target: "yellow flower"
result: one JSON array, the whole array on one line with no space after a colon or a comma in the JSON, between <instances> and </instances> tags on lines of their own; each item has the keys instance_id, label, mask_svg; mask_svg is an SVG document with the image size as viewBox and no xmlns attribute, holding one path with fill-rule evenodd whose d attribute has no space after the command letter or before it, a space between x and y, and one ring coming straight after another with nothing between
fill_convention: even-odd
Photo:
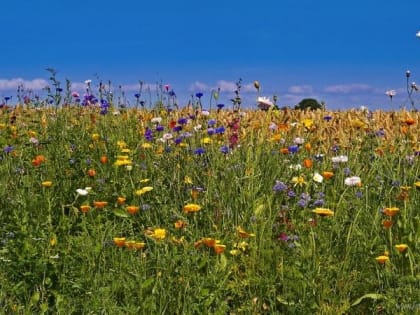
<instances>
[{"instance_id":1,"label":"yellow flower","mask_svg":"<svg viewBox=\"0 0 420 315\"><path fill-rule=\"evenodd\" d=\"M179 238L177 238L173 236L172 238L171 236L171 242L176 245L181 245L185 243L185 237L183 236Z\"/></svg>"},{"instance_id":2,"label":"yellow flower","mask_svg":"<svg viewBox=\"0 0 420 315\"><path fill-rule=\"evenodd\" d=\"M395 245L395 248L401 253L405 252L408 248L408 245L406 244L399 244Z\"/></svg>"},{"instance_id":3,"label":"yellow flower","mask_svg":"<svg viewBox=\"0 0 420 315\"><path fill-rule=\"evenodd\" d=\"M296 185L302 186L306 184L305 179L304 181L304 176L300 175L302 176L296 176L292 178L292 183L294 183L294 186L298 186Z\"/></svg>"},{"instance_id":4,"label":"yellow flower","mask_svg":"<svg viewBox=\"0 0 420 315\"><path fill-rule=\"evenodd\" d=\"M52 181L44 181L40 184L44 187L51 187L52 185Z\"/></svg>"},{"instance_id":5,"label":"yellow flower","mask_svg":"<svg viewBox=\"0 0 420 315\"><path fill-rule=\"evenodd\" d=\"M192 179L188 176L185 176L184 179L184 183L187 184L193 184L193 183Z\"/></svg>"},{"instance_id":6,"label":"yellow flower","mask_svg":"<svg viewBox=\"0 0 420 315\"><path fill-rule=\"evenodd\" d=\"M210 137L206 137L204 138L200 141L204 144L211 144L212 143L212 139Z\"/></svg>"},{"instance_id":7,"label":"yellow flower","mask_svg":"<svg viewBox=\"0 0 420 315\"><path fill-rule=\"evenodd\" d=\"M318 215L323 216L334 216L334 211L331 210L326 208L317 208L313 210L312 211L312 212Z\"/></svg>"},{"instance_id":8,"label":"yellow flower","mask_svg":"<svg viewBox=\"0 0 420 315\"><path fill-rule=\"evenodd\" d=\"M118 141L117 142L117 146L121 149L123 149L127 147L127 146L126 142L120 140Z\"/></svg>"},{"instance_id":9,"label":"yellow flower","mask_svg":"<svg viewBox=\"0 0 420 315\"><path fill-rule=\"evenodd\" d=\"M150 181L150 179L142 179L141 178L140 183L146 183Z\"/></svg>"},{"instance_id":10,"label":"yellow flower","mask_svg":"<svg viewBox=\"0 0 420 315\"><path fill-rule=\"evenodd\" d=\"M375 258L378 263L381 264L385 264L388 260L389 262L389 257L384 255L380 255L382 256L379 256Z\"/></svg>"},{"instance_id":11,"label":"yellow flower","mask_svg":"<svg viewBox=\"0 0 420 315\"><path fill-rule=\"evenodd\" d=\"M130 153L131 151L131 150L127 148L125 148L121 149L121 152L124 153Z\"/></svg>"},{"instance_id":12,"label":"yellow flower","mask_svg":"<svg viewBox=\"0 0 420 315\"><path fill-rule=\"evenodd\" d=\"M156 228L150 236L156 240L161 240L165 239L166 235L166 230L161 228Z\"/></svg>"},{"instance_id":13,"label":"yellow flower","mask_svg":"<svg viewBox=\"0 0 420 315\"><path fill-rule=\"evenodd\" d=\"M238 233L238 235L242 238L254 237L255 235L256 234L246 232L242 227L238 226L236 229Z\"/></svg>"},{"instance_id":14,"label":"yellow flower","mask_svg":"<svg viewBox=\"0 0 420 315\"><path fill-rule=\"evenodd\" d=\"M301 121L301 122L305 128L309 129L313 126L313 122L314 123L312 119L305 119Z\"/></svg>"},{"instance_id":15,"label":"yellow flower","mask_svg":"<svg viewBox=\"0 0 420 315\"><path fill-rule=\"evenodd\" d=\"M135 195L139 196L145 194L145 193L153 190L153 187L149 186L146 186L142 188L135 191Z\"/></svg>"},{"instance_id":16,"label":"yellow flower","mask_svg":"<svg viewBox=\"0 0 420 315\"><path fill-rule=\"evenodd\" d=\"M415 187L420 189L420 181L418 181L414 183L414 185Z\"/></svg>"},{"instance_id":17,"label":"yellow flower","mask_svg":"<svg viewBox=\"0 0 420 315\"><path fill-rule=\"evenodd\" d=\"M184 204L183 210L185 213L189 213L198 212L200 209L201 211L201 206L197 204L190 203L185 205Z\"/></svg>"},{"instance_id":18,"label":"yellow flower","mask_svg":"<svg viewBox=\"0 0 420 315\"><path fill-rule=\"evenodd\" d=\"M233 256L237 256L241 254L241 251L237 249L233 249L232 251L231 249L229 253Z\"/></svg>"},{"instance_id":19,"label":"yellow flower","mask_svg":"<svg viewBox=\"0 0 420 315\"><path fill-rule=\"evenodd\" d=\"M144 149L148 149L152 148L152 144L148 143L144 143L140 146Z\"/></svg>"},{"instance_id":20,"label":"yellow flower","mask_svg":"<svg viewBox=\"0 0 420 315\"><path fill-rule=\"evenodd\" d=\"M54 235L50 240L50 244L53 248L57 243L57 239Z\"/></svg>"},{"instance_id":21,"label":"yellow flower","mask_svg":"<svg viewBox=\"0 0 420 315\"><path fill-rule=\"evenodd\" d=\"M144 248L146 244L144 242L134 241L136 240L132 240L128 241L125 241L124 245L129 249L139 250Z\"/></svg>"},{"instance_id":22,"label":"yellow flower","mask_svg":"<svg viewBox=\"0 0 420 315\"><path fill-rule=\"evenodd\" d=\"M100 135L97 133L93 133L91 137L92 140L94 141L98 141L100 139Z\"/></svg>"}]
</instances>

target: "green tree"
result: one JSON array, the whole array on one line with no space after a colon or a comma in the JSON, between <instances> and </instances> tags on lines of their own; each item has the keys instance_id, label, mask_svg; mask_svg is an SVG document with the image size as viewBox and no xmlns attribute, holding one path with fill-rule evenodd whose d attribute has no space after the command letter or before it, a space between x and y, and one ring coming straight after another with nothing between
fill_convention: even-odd
<instances>
[{"instance_id":1,"label":"green tree","mask_svg":"<svg viewBox=\"0 0 420 315\"><path fill-rule=\"evenodd\" d=\"M295 109L305 110L307 109L311 110L322 109L322 105L315 99L311 98L306 98L302 100L301 99L300 103L295 106Z\"/></svg>"}]
</instances>

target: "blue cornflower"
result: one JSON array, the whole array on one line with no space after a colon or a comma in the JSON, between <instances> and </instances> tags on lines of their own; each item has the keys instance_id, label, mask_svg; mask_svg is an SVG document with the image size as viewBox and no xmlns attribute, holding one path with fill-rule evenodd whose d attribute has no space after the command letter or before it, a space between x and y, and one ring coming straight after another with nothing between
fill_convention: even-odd
<instances>
[{"instance_id":1,"label":"blue cornflower","mask_svg":"<svg viewBox=\"0 0 420 315\"><path fill-rule=\"evenodd\" d=\"M328 115L326 115L326 117L325 115L323 119L326 121L330 121L332 118L332 116Z\"/></svg>"},{"instance_id":2,"label":"blue cornflower","mask_svg":"<svg viewBox=\"0 0 420 315\"><path fill-rule=\"evenodd\" d=\"M203 93L199 92L195 94L196 97L200 99L203 95Z\"/></svg>"},{"instance_id":3,"label":"blue cornflower","mask_svg":"<svg viewBox=\"0 0 420 315\"><path fill-rule=\"evenodd\" d=\"M13 146L7 145L9 146L5 146L3 149L3 150L5 153L9 153L13 151L14 147L13 149Z\"/></svg>"},{"instance_id":4,"label":"blue cornflower","mask_svg":"<svg viewBox=\"0 0 420 315\"><path fill-rule=\"evenodd\" d=\"M222 109L225 105L223 104L217 104L218 109Z\"/></svg>"},{"instance_id":5,"label":"blue cornflower","mask_svg":"<svg viewBox=\"0 0 420 315\"><path fill-rule=\"evenodd\" d=\"M293 145L288 147L288 151L293 154L298 152L299 150L299 146L297 145Z\"/></svg>"},{"instance_id":6,"label":"blue cornflower","mask_svg":"<svg viewBox=\"0 0 420 315\"><path fill-rule=\"evenodd\" d=\"M217 134L223 134L225 132L225 128L222 126L217 128L216 127L215 132Z\"/></svg>"},{"instance_id":7,"label":"blue cornflower","mask_svg":"<svg viewBox=\"0 0 420 315\"><path fill-rule=\"evenodd\" d=\"M148 141L152 141L153 139L153 131L151 129L147 128L144 134L145 139Z\"/></svg>"},{"instance_id":8,"label":"blue cornflower","mask_svg":"<svg viewBox=\"0 0 420 315\"><path fill-rule=\"evenodd\" d=\"M202 148L198 148L194 150L194 154L199 155L201 155L205 153L205 150Z\"/></svg>"},{"instance_id":9,"label":"blue cornflower","mask_svg":"<svg viewBox=\"0 0 420 315\"><path fill-rule=\"evenodd\" d=\"M177 125L174 127L173 128L172 130L175 132L178 132L182 130L182 125Z\"/></svg>"},{"instance_id":10,"label":"blue cornflower","mask_svg":"<svg viewBox=\"0 0 420 315\"><path fill-rule=\"evenodd\" d=\"M140 95L141 94L138 93L134 94L134 97L138 99L139 97L140 99Z\"/></svg>"},{"instance_id":11,"label":"blue cornflower","mask_svg":"<svg viewBox=\"0 0 420 315\"><path fill-rule=\"evenodd\" d=\"M157 132L160 132L164 130L164 126L160 125L157 125L155 129Z\"/></svg>"},{"instance_id":12,"label":"blue cornflower","mask_svg":"<svg viewBox=\"0 0 420 315\"><path fill-rule=\"evenodd\" d=\"M182 125L187 124L188 120L187 118L179 118L178 120L178 124Z\"/></svg>"},{"instance_id":13,"label":"blue cornflower","mask_svg":"<svg viewBox=\"0 0 420 315\"><path fill-rule=\"evenodd\" d=\"M221 153L227 154L229 151L229 147L227 146L223 146L219 149Z\"/></svg>"},{"instance_id":14,"label":"blue cornflower","mask_svg":"<svg viewBox=\"0 0 420 315\"><path fill-rule=\"evenodd\" d=\"M208 128L207 131L208 136L209 135L213 135L215 132L214 128Z\"/></svg>"}]
</instances>

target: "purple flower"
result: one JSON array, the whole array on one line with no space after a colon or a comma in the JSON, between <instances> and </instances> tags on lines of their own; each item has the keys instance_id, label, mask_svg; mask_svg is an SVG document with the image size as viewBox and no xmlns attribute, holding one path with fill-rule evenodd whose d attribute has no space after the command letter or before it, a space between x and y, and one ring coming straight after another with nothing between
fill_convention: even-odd
<instances>
[{"instance_id":1,"label":"purple flower","mask_svg":"<svg viewBox=\"0 0 420 315\"><path fill-rule=\"evenodd\" d=\"M160 125L157 125L155 129L157 132L160 132L164 130L164 126Z\"/></svg>"},{"instance_id":2,"label":"purple flower","mask_svg":"<svg viewBox=\"0 0 420 315\"><path fill-rule=\"evenodd\" d=\"M9 153L13 151L14 147L13 149L13 146L7 145L9 146L5 146L3 149L3 150L5 153Z\"/></svg>"},{"instance_id":3,"label":"purple flower","mask_svg":"<svg viewBox=\"0 0 420 315\"><path fill-rule=\"evenodd\" d=\"M325 115L323 119L326 121L330 121L332 118L332 116L326 115L326 117Z\"/></svg>"},{"instance_id":4,"label":"purple flower","mask_svg":"<svg viewBox=\"0 0 420 315\"><path fill-rule=\"evenodd\" d=\"M216 120L214 119L209 119L207 123L209 127L213 127L216 123Z\"/></svg>"},{"instance_id":5,"label":"purple flower","mask_svg":"<svg viewBox=\"0 0 420 315\"><path fill-rule=\"evenodd\" d=\"M344 167L344 172L345 176L349 176L352 172L351 172L350 168L346 167L345 169Z\"/></svg>"},{"instance_id":6,"label":"purple flower","mask_svg":"<svg viewBox=\"0 0 420 315\"><path fill-rule=\"evenodd\" d=\"M178 124L182 125L187 124L188 120L187 118L179 118L178 120Z\"/></svg>"},{"instance_id":7,"label":"purple flower","mask_svg":"<svg viewBox=\"0 0 420 315\"><path fill-rule=\"evenodd\" d=\"M288 186L284 183L282 181L276 180L276 182L274 186L273 187L273 191L276 192L286 191L288 188Z\"/></svg>"},{"instance_id":8,"label":"purple flower","mask_svg":"<svg viewBox=\"0 0 420 315\"><path fill-rule=\"evenodd\" d=\"M208 128L207 130L207 134L211 136L211 134L212 136L215 132L214 128Z\"/></svg>"}]
</instances>

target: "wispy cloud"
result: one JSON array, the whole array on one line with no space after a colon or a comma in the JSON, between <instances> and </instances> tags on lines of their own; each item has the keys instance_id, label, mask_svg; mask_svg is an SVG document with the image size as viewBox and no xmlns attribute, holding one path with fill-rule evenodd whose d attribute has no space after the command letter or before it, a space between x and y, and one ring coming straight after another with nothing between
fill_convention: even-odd
<instances>
[{"instance_id":1,"label":"wispy cloud","mask_svg":"<svg viewBox=\"0 0 420 315\"><path fill-rule=\"evenodd\" d=\"M313 87L310 85L296 85L288 88L288 92L294 94L312 94L313 92Z\"/></svg>"},{"instance_id":2,"label":"wispy cloud","mask_svg":"<svg viewBox=\"0 0 420 315\"><path fill-rule=\"evenodd\" d=\"M350 84L346 84L336 85L327 86L324 90L326 93L337 94L343 94L360 93L364 93L371 92L375 89L369 85L361 83L354 83Z\"/></svg>"},{"instance_id":3,"label":"wispy cloud","mask_svg":"<svg viewBox=\"0 0 420 315\"><path fill-rule=\"evenodd\" d=\"M225 92L232 93L237 90L237 87L236 82L232 81L223 80L219 80L214 84L209 84L198 81L196 81L189 86L189 91L193 92L198 91L202 92L220 89L221 92ZM241 92L247 93L251 92L255 92L255 88L253 84L254 83L242 83L241 86Z\"/></svg>"},{"instance_id":4,"label":"wispy cloud","mask_svg":"<svg viewBox=\"0 0 420 315\"><path fill-rule=\"evenodd\" d=\"M32 90L34 91L41 90L47 86L48 86L48 82L44 79L38 78L31 80L25 80L21 78L14 78L12 79L0 79L0 91L8 91L17 90L18 86L23 86L24 89Z\"/></svg>"}]
</instances>

